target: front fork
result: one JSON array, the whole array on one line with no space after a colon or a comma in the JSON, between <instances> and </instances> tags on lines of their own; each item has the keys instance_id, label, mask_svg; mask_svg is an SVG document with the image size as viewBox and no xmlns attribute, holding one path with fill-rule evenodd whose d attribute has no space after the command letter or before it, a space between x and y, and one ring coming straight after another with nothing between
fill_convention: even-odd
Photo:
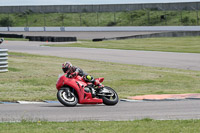
<instances>
[{"instance_id":1,"label":"front fork","mask_svg":"<svg viewBox=\"0 0 200 133\"><path fill-rule=\"evenodd\" d=\"M68 88L65 89L66 95L68 97L72 97L72 93L71 95L72 92L75 96L74 91L74 89L72 89L72 91Z\"/></svg>"}]
</instances>

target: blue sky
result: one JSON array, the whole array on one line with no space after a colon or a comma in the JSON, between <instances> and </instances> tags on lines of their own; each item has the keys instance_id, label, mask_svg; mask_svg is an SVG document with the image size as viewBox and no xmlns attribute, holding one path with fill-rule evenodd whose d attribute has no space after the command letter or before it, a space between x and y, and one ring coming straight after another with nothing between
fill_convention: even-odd
<instances>
[{"instance_id":1,"label":"blue sky","mask_svg":"<svg viewBox=\"0 0 200 133\"><path fill-rule=\"evenodd\" d=\"M165 3L182 2L200 2L200 0L0 0L0 6L8 6L31 5L78 5L87 4L85 5L92 4L121 4L138 3Z\"/></svg>"}]
</instances>

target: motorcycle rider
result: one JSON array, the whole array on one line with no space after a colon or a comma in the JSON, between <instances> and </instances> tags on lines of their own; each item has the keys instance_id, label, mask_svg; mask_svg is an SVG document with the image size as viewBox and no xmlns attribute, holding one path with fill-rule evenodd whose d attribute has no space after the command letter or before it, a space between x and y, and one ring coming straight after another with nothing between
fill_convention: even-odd
<instances>
[{"instance_id":1,"label":"motorcycle rider","mask_svg":"<svg viewBox=\"0 0 200 133\"><path fill-rule=\"evenodd\" d=\"M65 62L62 66L62 69L64 73L67 73L67 77L71 78L75 77L79 75L79 76L83 77L83 79L87 82L93 83L96 87L97 85L97 91L99 91L104 87L100 82L96 80L91 76L84 72L81 68L74 66L69 62Z\"/></svg>"}]
</instances>

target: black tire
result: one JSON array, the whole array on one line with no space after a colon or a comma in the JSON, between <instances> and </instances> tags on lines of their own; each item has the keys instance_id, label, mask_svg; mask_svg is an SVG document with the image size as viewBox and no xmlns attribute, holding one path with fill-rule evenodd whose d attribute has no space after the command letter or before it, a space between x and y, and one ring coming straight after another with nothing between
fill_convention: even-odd
<instances>
[{"instance_id":1,"label":"black tire","mask_svg":"<svg viewBox=\"0 0 200 133\"><path fill-rule=\"evenodd\" d=\"M117 94L116 91L109 87L105 86L105 88L112 92L114 95L112 96L104 96L102 97L104 105L105 104L106 105L111 105L109 106L116 105L117 104L119 99Z\"/></svg>"},{"instance_id":2,"label":"black tire","mask_svg":"<svg viewBox=\"0 0 200 133\"><path fill-rule=\"evenodd\" d=\"M65 87L67 88L61 88L57 93L57 98L61 104L62 103L64 106L71 107L76 106L77 102L78 104L78 99L76 95L75 96L75 92L74 94L70 89L71 88ZM70 96L67 96L67 92L71 93L70 94Z\"/></svg>"}]
</instances>

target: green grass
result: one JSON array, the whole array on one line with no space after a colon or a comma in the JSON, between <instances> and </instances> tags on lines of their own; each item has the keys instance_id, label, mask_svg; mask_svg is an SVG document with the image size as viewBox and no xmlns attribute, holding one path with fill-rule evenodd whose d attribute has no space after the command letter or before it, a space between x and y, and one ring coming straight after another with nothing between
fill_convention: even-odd
<instances>
[{"instance_id":1,"label":"green grass","mask_svg":"<svg viewBox=\"0 0 200 133\"><path fill-rule=\"evenodd\" d=\"M136 50L155 51L174 52L196 53L200 53L200 37L173 37L168 37L164 38L154 38L136 39L116 40L105 41L99 42L85 41L81 41L77 43L65 44L61 44L49 45L47 46L58 47L77 47L96 48L100 48L115 49L132 50Z\"/></svg>"},{"instance_id":2,"label":"green grass","mask_svg":"<svg viewBox=\"0 0 200 133\"><path fill-rule=\"evenodd\" d=\"M167 26L176 25L198 25L200 24L197 15L197 11L173 11L143 10L138 10L136 11L132 11L116 12L88 13L89 12L79 13L50 13L46 14L38 13L28 12L28 15L24 13L6 14L0 14L0 26L23 26L23 27L27 26L31 27L32 25L33 27L40 26L151 26L156 26L169 25ZM166 20L161 20L161 15L166 15ZM198 11L198 14L200 14L200 11Z\"/></svg>"},{"instance_id":3,"label":"green grass","mask_svg":"<svg viewBox=\"0 0 200 133\"><path fill-rule=\"evenodd\" d=\"M120 97L120 98L124 98L128 96L132 96L146 94L165 94L172 93L170 94L185 93L200 93L200 71L195 71L174 69L153 67L148 67L133 65L128 65L113 63L75 59L71 59L56 57L34 55L19 53L9 53L9 72L5 73L0 73L0 101L6 101L29 100L39 101L46 100L56 100L56 95L57 91L55 87L58 75L59 74L63 73L61 69L61 65L63 62L70 61L76 66L80 67L87 72L95 77L105 77L104 85L110 86L116 90Z\"/></svg>"},{"instance_id":4,"label":"green grass","mask_svg":"<svg viewBox=\"0 0 200 133\"><path fill-rule=\"evenodd\" d=\"M5 41L28 41L28 39L22 38L4 38Z\"/></svg>"},{"instance_id":5,"label":"green grass","mask_svg":"<svg viewBox=\"0 0 200 133\"><path fill-rule=\"evenodd\" d=\"M17 123L0 123L0 129L1 127L0 133L53 133L58 133L62 132L69 133L134 133L132 132L139 133L199 133L200 131L200 120L164 120L164 121L148 119L142 119L144 120L126 121L96 121L66 122L45 122L41 121L35 122L30 122L24 121Z\"/></svg>"}]
</instances>

